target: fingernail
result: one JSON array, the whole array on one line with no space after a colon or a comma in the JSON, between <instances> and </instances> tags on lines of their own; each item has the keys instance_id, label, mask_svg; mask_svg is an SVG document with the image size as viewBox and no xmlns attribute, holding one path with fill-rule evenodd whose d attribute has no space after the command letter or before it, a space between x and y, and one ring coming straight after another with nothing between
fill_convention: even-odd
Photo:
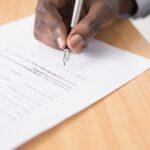
<instances>
[{"instance_id":1,"label":"fingernail","mask_svg":"<svg viewBox=\"0 0 150 150\"><path fill-rule=\"evenodd\" d=\"M83 47L85 42L81 35L77 34L73 36L72 36L70 40L71 47L74 49L78 49L77 50Z\"/></svg>"},{"instance_id":2,"label":"fingernail","mask_svg":"<svg viewBox=\"0 0 150 150\"><path fill-rule=\"evenodd\" d=\"M64 49L65 47L65 45L63 41L59 36L57 39L58 44L60 49Z\"/></svg>"}]
</instances>

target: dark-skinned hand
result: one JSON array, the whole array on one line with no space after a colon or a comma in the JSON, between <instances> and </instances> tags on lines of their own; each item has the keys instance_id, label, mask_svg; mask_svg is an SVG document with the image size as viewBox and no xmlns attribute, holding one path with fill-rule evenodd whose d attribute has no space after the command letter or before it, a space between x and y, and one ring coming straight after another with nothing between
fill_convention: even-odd
<instances>
[{"instance_id":1,"label":"dark-skinned hand","mask_svg":"<svg viewBox=\"0 0 150 150\"><path fill-rule=\"evenodd\" d=\"M89 39L93 38L99 30L107 26L112 23L115 19L124 14L130 14L134 11L135 4L134 0L84 0L84 3L81 15L81 19L80 21L75 27L69 35L67 34L67 30L70 24L70 21L72 17L72 13L74 4L74 0L38 0L38 2L36 10L36 14L34 34L37 39L43 43L51 47L58 49L63 49L68 45L70 49L71 49L76 53L80 53L84 47L88 44Z\"/></svg>"}]
</instances>

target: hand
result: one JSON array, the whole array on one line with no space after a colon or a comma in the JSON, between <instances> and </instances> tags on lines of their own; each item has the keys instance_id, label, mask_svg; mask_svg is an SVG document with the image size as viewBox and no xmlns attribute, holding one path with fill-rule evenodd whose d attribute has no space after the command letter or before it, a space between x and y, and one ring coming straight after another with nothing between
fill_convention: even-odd
<instances>
[{"instance_id":1,"label":"hand","mask_svg":"<svg viewBox=\"0 0 150 150\"><path fill-rule=\"evenodd\" d=\"M106 26L107 26L115 20L120 14L131 13L134 9L135 4L134 0L85 0L81 16L81 20L78 25L77 24L68 37L67 32L67 28L69 27L71 18L72 16L72 12L74 4L74 0L38 0L38 4L36 10L36 14L35 27L34 34L37 39L42 42L51 47L58 49L63 49L68 45L70 49L72 49L75 53L79 53L81 52L83 47L85 47L88 43L89 39L93 38L99 30L100 29Z\"/></svg>"}]
</instances>

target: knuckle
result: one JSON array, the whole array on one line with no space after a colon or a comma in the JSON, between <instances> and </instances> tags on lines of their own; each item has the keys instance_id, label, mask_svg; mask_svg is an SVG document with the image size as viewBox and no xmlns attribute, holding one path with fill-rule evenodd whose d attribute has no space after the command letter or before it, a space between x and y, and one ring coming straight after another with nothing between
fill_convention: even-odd
<instances>
[{"instance_id":1,"label":"knuckle","mask_svg":"<svg viewBox=\"0 0 150 150\"><path fill-rule=\"evenodd\" d=\"M83 37L86 39L90 39L89 38L94 36L98 31L100 27L100 24L99 24L92 22L91 22L84 20L81 25L83 30L81 32L83 33Z\"/></svg>"},{"instance_id":2,"label":"knuckle","mask_svg":"<svg viewBox=\"0 0 150 150\"><path fill-rule=\"evenodd\" d=\"M51 5L57 8L60 8L68 1L64 0L45 0L45 6L50 6Z\"/></svg>"},{"instance_id":3,"label":"knuckle","mask_svg":"<svg viewBox=\"0 0 150 150\"><path fill-rule=\"evenodd\" d=\"M42 15L44 15L46 11L44 5L42 4L38 4L36 8L36 13Z\"/></svg>"},{"instance_id":4,"label":"knuckle","mask_svg":"<svg viewBox=\"0 0 150 150\"><path fill-rule=\"evenodd\" d=\"M62 22L58 20L56 20L54 21L49 24L49 28L53 31L54 31L59 27Z\"/></svg>"},{"instance_id":5,"label":"knuckle","mask_svg":"<svg viewBox=\"0 0 150 150\"><path fill-rule=\"evenodd\" d=\"M82 23L84 24L85 28L87 31L87 32L91 32L95 31L98 27L98 25L96 21L94 20L89 19L91 20L87 19L85 19Z\"/></svg>"},{"instance_id":6,"label":"knuckle","mask_svg":"<svg viewBox=\"0 0 150 150\"><path fill-rule=\"evenodd\" d=\"M95 14L91 17L87 17L87 20L86 18L85 22L91 30L93 28L97 29L100 23L100 16L97 14Z\"/></svg>"}]
</instances>

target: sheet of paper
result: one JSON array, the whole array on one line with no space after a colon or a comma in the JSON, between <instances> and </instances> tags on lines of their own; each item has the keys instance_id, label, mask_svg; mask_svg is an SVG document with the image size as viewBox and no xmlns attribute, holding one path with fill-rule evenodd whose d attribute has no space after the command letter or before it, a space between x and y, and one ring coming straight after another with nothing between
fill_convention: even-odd
<instances>
[{"instance_id":1,"label":"sheet of paper","mask_svg":"<svg viewBox=\"0 0 150 150\"><path fill-rule=\"evenodd\" d=\"M104 43L94 40L92 40L88 47L85 50L85 52L79 55L72 55L70 61L65 68L63 65L63 52L55 50L46 46L35 40L32 34L33 29L34 17L31 17L6 25L0 27L0 119L0 149L7 150L15 148L27 141L68 118L94 103L131 80L146 70L150 67L150 61L144 58L112 47Z\"/></svg>"}]
</instances>

